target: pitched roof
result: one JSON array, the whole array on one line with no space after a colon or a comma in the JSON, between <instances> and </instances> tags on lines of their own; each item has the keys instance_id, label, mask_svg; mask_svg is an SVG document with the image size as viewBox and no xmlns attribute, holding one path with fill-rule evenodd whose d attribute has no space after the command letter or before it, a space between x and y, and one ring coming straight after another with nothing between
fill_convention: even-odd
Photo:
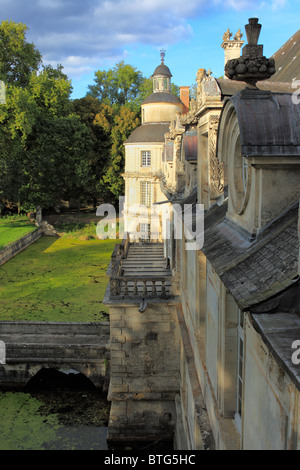
<instances>
[{"instance_id":1,"label":"pitched roof","mask_svg":"<svg viewBox=\"0 0 300 470\"><path fill-rule=\"evenodd\" d=\"M275 314L252 314L252 322L254 327L263 338L264 342L268 345L281 366L285 369L299 390L300 390L300 367L292 361L291 345L300 338L300 319L299 315L291 313L283 313L279 312Z\"/></svg>"},{"instance_id":2,"label":"pitched roof","mask_svg":"<svg viewBox=\"0 0 300 470\"><path fill-rule=\"evenodd\" d=\"M237 115L241 137L242 150L243 154L249 156L258 155L263 156L268 155L279 155L296 156L300 154L300 138L299 134L300 108L298 104L294 103L289 93L282 93L274 94L269 91L264 90L260 91L247 90L243 90L232 97L227 101L222 111L226 116L226 109L233 104ZM218 142L218 147L222 146L222 142Z\"/></svg>"},{"instance_id":3,"label":"pitched roof","mask_svg":"<svg viewBox=\"0 0 300 470\"><path fill-rule=\"evenodd\" d=\"M142 104L142 105L150 103L169 103L182 104L181 100L175 95L169 92L157 92L153 93L147 97L145 99Z\"/></svg>"},{"instance_id":4,"label":"pitched roof","mask_svg":"<svg viewBox=\"0 0 300 470\"><path fill-rule=\"evenodd\" d=\"M222 96L232 96L237 93L245 89L247 85L245 82L243 82L227 79L216 79ZM257 83L258 89L264 90L268 90L274 93L292 93L296 90L292 86L290 82L284 82L280 83L269 81L271 80L262 81Z\"/></svg>"},{"instance_id":5,"label":"pitched roof","mask_svg":"<svg viewBox=\"0 0 300 470\"><path fill-rule=\"evenodd\" d=\"M146 142L150 143L154 142L160 143L164 143L165 139L164 137L165 133L169 132L170 123L145 123L140 126L133 131L125 143L125 144L132 143L141 143Z\"/></svg>"},{"instance_id":6,"label":"pitched roof","mask_svg":"<svg viewBox=\"0 0 300 470\"><path fill-rule=\"evenodd\" d=\"M273 296L278 294L293 284L298 276L298 211L299 204L298 202L263 230L255 240L251 242L234 226L226 218L227 202L220 206L214 206L208 212L205 218L205 230L203 251L212 266L235 299L240 308L244 310L260 303Z\"/></svg>"},{"instance_id":7,"label":"pitched roof","mask_svg":"<svg viewBox=\"0 0 300 470\"><path fill-rule=\"evenodd\" d=\"M276 73L271 77L270 81L277 82L289 82L300 79L300 29L279 49L273 54L272 58L276 59L275 60Z\"/></svg>"}]
</instances>

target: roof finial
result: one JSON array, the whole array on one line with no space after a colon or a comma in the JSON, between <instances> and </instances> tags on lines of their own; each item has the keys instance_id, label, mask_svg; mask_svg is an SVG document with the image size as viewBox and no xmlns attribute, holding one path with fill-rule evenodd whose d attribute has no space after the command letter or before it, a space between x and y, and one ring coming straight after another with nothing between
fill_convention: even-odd
<instances>
[{"instance_id":1,"label":"roof finial","mask_svg":"<svg viewBox=\"0 0 300 470\"><path fill-rule=\"evenodd\" d=\"M257 45L262 25L258 23L258 18L250 18L249 23L245 26L248 42L244 47L242 52L242 56L237 59L232 59L227 62L225 68L225 74L229 79L247 82L248 88L257 89L256 83L259 81L269 79L275 72L275 62L273 58L267 59L263 54L263 45Z\"/></svg>"},{"instance_id":2,"label":"roof finial","mask_svg":"<svg viewBox=\"0 0 300 470\"><path fill-rule=\"evenodd\" d=\"M165 53L166 51L163 49L161 49L160 53L162 64L164 63Z\"/></svg>"}]
</instances>

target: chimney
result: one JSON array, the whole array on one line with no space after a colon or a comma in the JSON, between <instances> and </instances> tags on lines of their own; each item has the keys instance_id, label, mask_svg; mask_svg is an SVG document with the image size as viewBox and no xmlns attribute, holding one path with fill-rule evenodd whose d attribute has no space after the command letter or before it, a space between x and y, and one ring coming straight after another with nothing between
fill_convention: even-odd
<instances>
[{"instance_id":1,"label":"chimney","mask_svg":"<svg viewBox=\"0 0 300 470\"><path fill-rule=\"evenodd\" d=\"M231 39L232 35L232 34L228 28L226 32L224 33L223 37L223 41L221 45L221 46L224 50L225 54L225 58L224 65L230 60L239 58L241 54L241 49L244 43L242 40L243 33L242 35L240 28L234 37L235 38ZM224 78L227 79L226 75L224 73Z\"/></svg>"},{"instance_id":2,"label":"chimney","mask_svg":"<svg viewBox=\"0 0 300 470\"><path fill-rule=\"evenodd\" d=\"M181 86L180 89L180 98L184 106L183 109L182 114L186 114L189 110L189 86Z\"/></svg>"}]
</instances>

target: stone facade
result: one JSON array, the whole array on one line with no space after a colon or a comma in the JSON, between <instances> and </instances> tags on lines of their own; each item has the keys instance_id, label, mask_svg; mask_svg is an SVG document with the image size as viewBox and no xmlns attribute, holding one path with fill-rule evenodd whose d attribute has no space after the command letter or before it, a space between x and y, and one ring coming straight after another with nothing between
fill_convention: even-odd
<instances>
[{"instance_id":1,"label":"stone facade","mask_svg":"<svg viewBox=\"0 0 300 470\"><path fill-rule=\"evenodd\" d=\"M169 362L162 352L159 360L156 351L173 351L179 363L172 362L173 379L177 381L178 390L172 389L177 420L169 422L170 430L174 424L174 449L274 450L285 449L299 449L299 400L300 380L299 367L292 362L292 343L300 339L299 282L299 211L300 151L298 135L299 107L291 100L292 84L269 83L256 85L253 81L246 90L246 82L214 78L209 70L199 69L197 75L197 99L191 102L189 111L173 118L165 135L165 160L162 164L161 188L169 205L177 204L184 215L184 204L202 204L204 209L204 245L197 250L188 250L188 236L183 223L181 239L175 238L171 219L171 237L164 241L167 263L177 284L176 303L170 311L170 325L175 327L171 343L161 342L152 353L161 367ZM135 328L135 338L141 348L141 354L135 365L139 371L138 387L131 390L136 393L147 388L146 360L152 346L145 347L146 337L153 324L152 315L163 313L167 305L157 298L155 304L151 305L140 329ZM140 409L134 414L134 397L130 395L130 407L111 392L113 416L112 430L123 429L128 422L133 433L133 423L143 423L143 401L139 402ZM121 323L114 341L121 342L121 326L131 325L131 314L138 320L140 314L137 306L135 313L122 303L122 295L119 300L110 298L112 317L116 314ZM121 344L123 365L117 363L117 357L112 361L122 373L120 386L129 387L133 378L122 366L130 363L129 357L136 359L132 346L128 358ZM150 422L151 431L140 427L148 438L151 432L161 436L155 420ZM223 41L232 41L228 30ZM241 33L234 38L241 45ZM148 410L147 399L144 410Z\"/></svg>"},{"instance_id":2,"label":"stone facade","mask_svg":"<svg viewBox=\"0 0 300 470\"><path fill-rule=\"evenodd\" d=\"M148 207L160 201L166 200L161 185L162 168L165 157L165 133L168 132L171 121L175 119L177 115L181 114L184 108L182 101L171 93L171 73L169 69L164 63L164 53L162 53L162 62L155 70L153 76L153 93L145 99L141 106L142 120L142 125L133 132L125 144L125 172L123 176L125 181L125 196L127 211L127 216L125 220L125 230L129 233L137 232L139 237L151 237L150 233L154 231L152 238L156 238L157 231L152 228L150 212L145 209L143 219L139 216L140 212L138 206L142 205Z\"/></svg>"},{"instance_id":3,"label":"stone facade","mask_svg":"<svg viewBox=\"0 0 300 470\"><path fill-rule=\"evenodd\" d=\"M175 304L167 302L156 304L149 303L145 312L141 313L137 304L121 304L110 309L111 376L108 399L112 401L108 435L108 441L121 441L125 442L142 440L149 441L158 439L170 441L173 437L176 418L175 397L179 392L179 332Z\"/></svg>"}]
</instances>

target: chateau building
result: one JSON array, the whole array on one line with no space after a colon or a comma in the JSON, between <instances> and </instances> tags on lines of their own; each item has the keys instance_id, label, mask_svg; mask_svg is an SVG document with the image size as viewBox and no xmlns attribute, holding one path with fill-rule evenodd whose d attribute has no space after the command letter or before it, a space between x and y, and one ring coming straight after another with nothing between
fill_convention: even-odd
<instances>
[{"instance_id":1,"label":"chateau building","mask_svg":"<svg viewBox=\"0 0 300 470\"><path fill-rule=\"evenodd\" d=\"M152 77L153 81L153 93L145 99L141 106L142 124L132 132L125 144L125 171L124 175L125 183L125 198L127 205L127 214L125 230L130 233L137 232L139 238L149 239L151 231L156 233L159 238L160 228L151 227L151 221L148 216L148 212L144 210L144 218L139 217L139 204L149 209L155 202L165 199L160 187L160 178L162 167L162 162L164 158L164 135L168 132L170 124L176 117L177 113L182 114L184 110L184 105L178 97L171 93L171 73L169 69L164 63L164 52L161 52L161 65L156 67Z\"/></svg>"},{"instance_id":2,"label":"chateau building","mask_svg":"<svg viewBox=\"0 0 300 470\"><path fill-rule=\"evenodd\" d=\"M293 98L294 91L291 74L296 77L295 61L282 64L287 73L285 82L274 81L278 70L273 58L263 57L263 46L257 44L261 26L255 18L245 26L248 42L244 47L240 30L233 38L229 30L224 34L222 48L230 51L225 60L225 79L217 79L201 68L197 74L197 99L190 102L189 110L185 110L180 102L164 102L169 114L160 114L157 97L168 93L170 73L162 63L153 75L154 92L142 106L143 123L126 142L126 196L132 195L129 204L140 199L140 183L148 178L151 185L151 201L155 208L165 207L169 226L168 237L162 236L160 230L135 243L129 237L116 247L109 270L110 280L106 300L110 307L111 341L111 377L109 397L112 402L108 440L171 440L175 449L192 450L222 449L279 450L295 450L300 448L300 289L299 285L300 263L299 240L300 140L299 136L300 106ZM143 129L166 125L159 144L159 155L152 163L153 133L142 141ZM144 151L151 151L151 172L145 174L142 163L148 158ZM291 41L284 46L286 54L298 45ZM187 207L195 208L191 219L186 217ZM205 214L199 217L196 209L200 205Z\"/></svg>"}]
</instances>

